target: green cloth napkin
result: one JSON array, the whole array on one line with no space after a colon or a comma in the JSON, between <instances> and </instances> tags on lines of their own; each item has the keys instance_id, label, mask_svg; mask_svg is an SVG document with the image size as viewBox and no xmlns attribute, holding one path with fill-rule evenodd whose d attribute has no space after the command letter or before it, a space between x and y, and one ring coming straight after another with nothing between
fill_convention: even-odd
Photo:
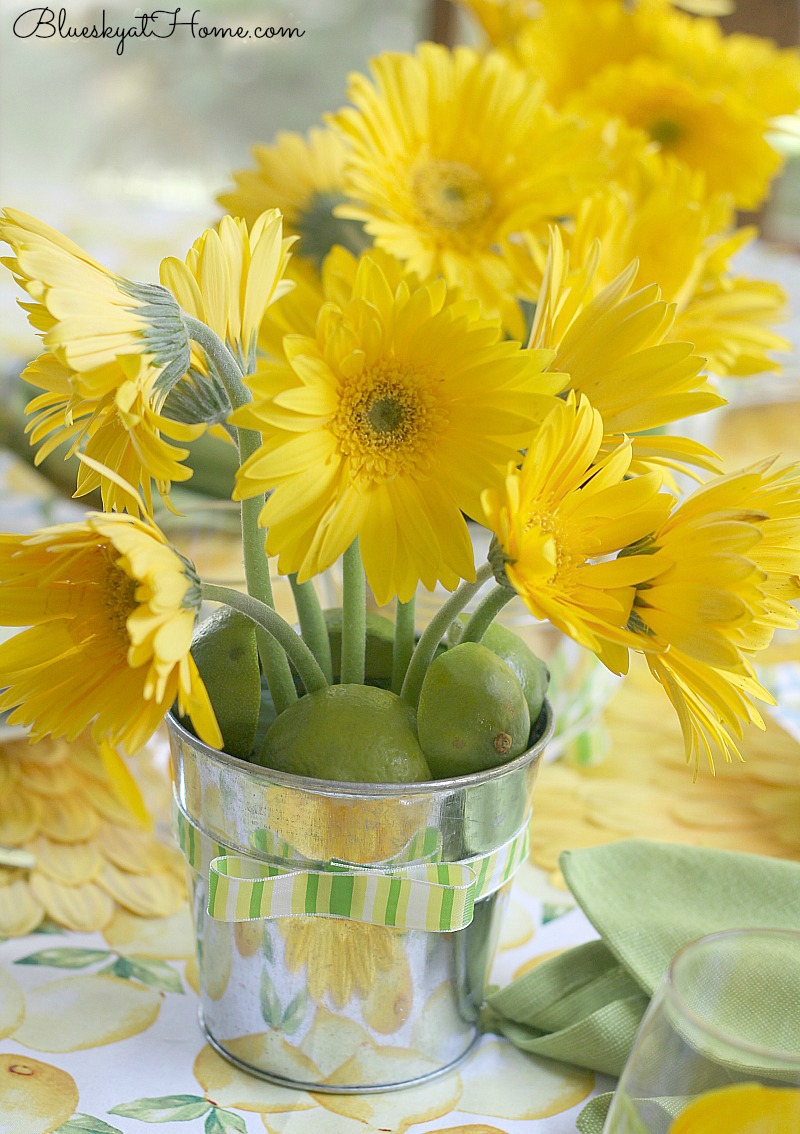
<instances>
[{"instance_id":1,"label":"green cloth napkin","mask_svg":"<svg viewBox=\"0 0 800 1134\"><path fill-rule=\"evenodd\" d=\"M489 997L489 1025L524 1051L617 1076L621 1073L649 999L677 951L692 940L719 930L750 927L800 929L800 864L755 855L639 840L627 840L604 846L561 853L560 865L567 884L602 940L575 947L547 961ZM599 1096L581 1114L578 1125L583 1134L600 1134L610 1096Z\"/></svg>"}]
</instances>

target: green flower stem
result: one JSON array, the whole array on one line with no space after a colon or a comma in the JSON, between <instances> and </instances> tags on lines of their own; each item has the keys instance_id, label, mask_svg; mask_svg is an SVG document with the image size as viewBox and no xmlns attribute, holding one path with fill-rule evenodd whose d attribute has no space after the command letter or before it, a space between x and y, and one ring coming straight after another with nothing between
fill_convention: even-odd
<instances>
[{"instance_id":1,"label":"green flower stem","mask_svg":"<svg viewBox=\"0 0 800 1134\"><path fill-rule=\"evenodd\" d=\"M366 626L366 591L364 571L357 537L343 555L343 613L341 671L341 684L363 684L365 679Z\"/></svg>"},{"instance_id":2,"label":"green flower stem","mask_svg":"<svg viewBox=\"0 0 800 1134\"><path fill-rule=\"evenodd\" d=\"M402 686L401 695L402 699L413 708L417 707L423 681L438 645L457 616L493 574L491 565L486 563L478 569L474 583L462 583L434 616L418 642L414 651Z\"/></svg>"},{"instance_id":3,"label":"green flower stem","mask_svg":"<svg viewBox=\"0 0 800 1134\"><path fill-rule=\"evenodd\" d=\"M516 591L504 585L498 585L482 600L467 623L458 643L471 642L480 642L494 619L499 613L516 595Z\"/></svg>"},{"instance_id":4,"label":"green flower stem","mask_svg":"<svg viewBox=\"0 0 800 1134\"><path fill-rule=\"evenodd\" d=\"M218 336L204 323L184 313L183 319L188 335L202 348L215 367L233 408L238 408L249 403L251 399L248 391L243 382L243 373L235 357Z\"/></svg>"},{"instance_id":5,"label":"green flower stem","mask_svg":"<svg viewBox=\"0 0 800 1134\"><path fill-rule=\"evenodd\" d=\"M393 653L392 682L391 687L393 692L399 694L414 650L415 640L415 596L407 604L397 600L396 608Z\"/></svg>"},{"instance_id":6,"label":"green flower stem","mask_svg":"<svg viewBox=\"0 0 800 1134\"><path fill-rule=\"evenodd\" d=\"M202 597L207 600L225 604L241 612L249 618L271 638L283 655L291 661L308 693L327 688L328 683L322 670L308 647L287 622L270 606L250 596L230 588L204 582L200 585Z\"/></svg>"},{"instance_id":7,"label":"green flower stem","mask_svg":"<svg viewBox=\"0 0 800 1134\"><path fill-rule=\"evenodd\" d=\"M290 574L289 578L292 589L302 636L321 668L329 684L333 684L333 668L329 632L313 581L298 583L296 574Z\"/></svg>"},{"instance_id":8,"label":"green flower stem","mask_svg":"<svg viewBox=\"0 0 800 1134\"><path fill-rule=\"evenodd\" d=\"M258 525L258 519L264 498L255 497L241 501L241 516L243 551L246 585L250 596L274 609L274 601L268 561L264 546L264 537ZM184 315L184 323L191 338L200 345L214 365L234 410L249 403L251 399L237 361L226 346L210 328L190 316ZM276 710L279 714L297 699L297 693L286 656L274 638L259 628L256 637L261 666L268 683ZM240 466L259 448L261 441L259 433L246 429L237 429Z\"/></svg>"}]
</instances>

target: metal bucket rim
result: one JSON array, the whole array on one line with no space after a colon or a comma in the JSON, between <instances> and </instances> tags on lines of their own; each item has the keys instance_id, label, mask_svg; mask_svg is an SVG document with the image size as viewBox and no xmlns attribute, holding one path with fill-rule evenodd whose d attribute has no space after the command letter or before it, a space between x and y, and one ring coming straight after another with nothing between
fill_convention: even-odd
<instances>
[{"instance_id":1,"label":"metal bucket rim","mask_svg":"<svg viewBox=\"0 0 800 1134\"><path fill-rule=\"evenodd\" d=\"M245 771L272 784L321 795L344 797L395 797L434 794L476 786L514 773L540 757L552 737L555 727L554 716L549 701L545 699L542 710L544 721L541 733L530 747L513 760L482 772L440 780L385 783L328 780L302 776L276 770L249 762L207 745L181 725L171 710L166 717L167 726L180 739L202 752L205 757L235 771Z\"/></svg>"}]
</instances>

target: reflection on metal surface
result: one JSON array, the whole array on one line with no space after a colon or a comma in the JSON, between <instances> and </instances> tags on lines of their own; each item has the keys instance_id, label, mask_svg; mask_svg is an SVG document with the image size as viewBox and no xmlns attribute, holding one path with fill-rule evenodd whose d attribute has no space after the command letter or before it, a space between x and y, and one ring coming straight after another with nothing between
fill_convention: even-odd
<instances>
[{"instance_id":1,"label":"reflection on metal surface","mask_svg":"<svg viewBox=\"0 0 800 1134\"><path fill-rule=\"evenodd\" d=\"M509 885L477 901L472 924L454 933L430 933L307 916L229 924L208 917L208 874L190 869L197 934L203 1025L216 1048L240 1066L276 1081L318 1090L374 1090L416 1082L452 1066L470 1049L478 1033L478 1018ZM367 865L386 863L415 841L426 847L435 828L443 862L456 862L495 850L516 833L529 812L539 759L553 727L548 709L540 738L523 756L493 771L457 779L417 784L349 784L300 778L250 765L208 748L172 721L170 727L178 804L191 821L231 853L258 858L265 829L283 844L304 857L296 866L340 860Z\"/></svg>"}]
</instances>

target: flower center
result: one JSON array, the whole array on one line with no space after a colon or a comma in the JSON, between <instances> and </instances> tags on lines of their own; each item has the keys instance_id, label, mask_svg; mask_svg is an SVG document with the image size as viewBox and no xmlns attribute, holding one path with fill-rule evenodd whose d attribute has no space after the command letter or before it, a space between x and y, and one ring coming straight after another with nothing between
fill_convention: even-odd
<instances>
[{"instance_id":1,"label":"flower center","mask_svg":"<svg viewBox=\"0 0 800 1134\"><path fill-rule=\"evenodd\" d=\"M530 515L525 525L525 561L527 566L533 567L543 582L552 583L558 578L563 557L561 547L561 541L556 537L554 519L549 513L537 510Z\"/></svg>"},{"instance_id":2,"label":"flower center","mask_svg":"<svg viewBox=\"0 0 800 1134\"><path fill-rule=\"evenodd\" d=\"M102 598L105 618L114 636L119 638L126 650L129 644L127 621L137 606L136 596L137 582L118 566L109 549L107 569L102 586Z\"/></svg>"},{"instance_id":3,"label":"flower center","mask_svg":"<svg viewBox=\"0 0 800 1134\"><path fill-rule=\"evenodd\" d=\"M424 368L387 358L346 381L341 389L339 406L330 426L339 443L340 451L351 460L352 471L374 481L387 480L404 473L425 474L432 462L436 439L442 432L445 421L436 391L440 383Z\"/></svg>"},{"instance_id":4,"label":"flower center","mask_svg":"<svg viewBox=\"0 0 800 1134\"><path fill-rule=\"evenodd\" d=\"M317 267L321 268L322 262L334 245L339 244L357 256L369 245L369 238L365 235L363 223L334 216L333 211L336 206L345 202L347 198L341 193L317 191L310 198L295 220L294 226L301 239L297 249L298 254L314 261Z\"/></svg>"},{"instance_id":5,"label":"flower center","mask_svg":"<svg viewBox=\"0 0 800 1134\"><path fill-rule=\"evenodd\" d=\"M416 206L426 221L438 227L458 230L476 225L485 218L493 204L492 196L481 175L464 163L439 160L430 160L421 164L413 174L411 188Z\"/></svg>"},{"instance_id":6,"label":"flower center","mask_svg":"<svg viewBox=\"0 0 800 1134\"><path fill-rule=\"evenodd\" d=\"M648 131L650 138L664 148L674 147L684 135L685 131L681 123L672 118L666 117L658 117L649 124Z\"/></svg>"}]
</instances>

